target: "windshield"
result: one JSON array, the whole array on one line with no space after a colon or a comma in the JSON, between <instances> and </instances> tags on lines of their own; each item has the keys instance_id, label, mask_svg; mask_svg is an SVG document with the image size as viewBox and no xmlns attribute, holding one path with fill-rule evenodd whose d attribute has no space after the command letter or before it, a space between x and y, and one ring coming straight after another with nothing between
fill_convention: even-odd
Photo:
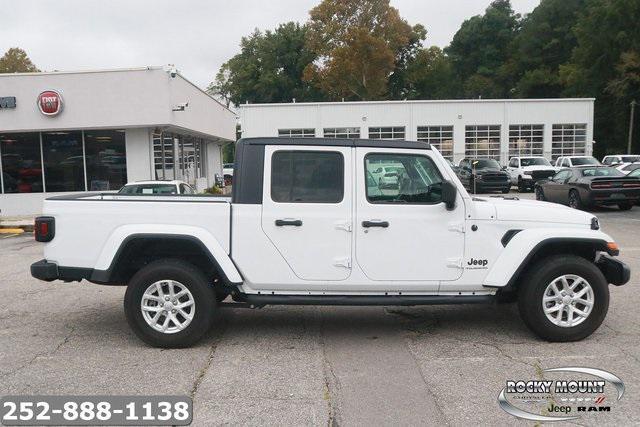
<instances>
[{"instance_id":1,"label":"windshield","mask_svg":"<svg viewBox=\"0 0 640 427\"><path fill-rule=\"evenodd\" d=\"M492 159L480 159L478 160L474 160L470 163L472 163L472 168L478 169L491 168L496 169L500 169L500 165L496 160Z\"/></svg>"},{"instance_id":2,"label":"windshield","mask_svg":"<svg viewBox=\"0 0 640 427\"><path fill-rule=\"evenodd\" d=\"M571 159L573 166L596 165L600 164L595 158L591 157L573 157L575 158L571 158Z\"/></svg>"},{"instance_id":3,"label":"windshield","mask_svg":"<svg viewBox=\"0 0 640 427\"><path fill-rule=\"evenodd\" d=\"M582 170L583 176L588 177L608 177L606 176L618 177L625 176L623 173L614 168L610 168L590 168Z\"/></svg>"},{"instance_id":4,"label":"windshield","mask_svg":"<svg viewBox=\"0 0 640 427\"><path fill-rule=\"evenodd\" d=\"M119 194L160 194L164 195L173 194L177 194L176 186L172 184L141 184L139 185L129 185L122 188L119 192Z\"/></svg>"},{"instance_id":5,"label":"windshield","mask_svg":"<svg viewBox=\"0 0 640 427\"><path fill-rule=\"evenodd\" d=\"M522 167L533 166L551 166L550 162L545 158L521 158L521 165Z\"/></svg>"},{"instance_id":6,"label":"windshield","mask_svg":"<svg viewBox=\"0 0 640 427\"><path fill-rule=\"evenodd\" d=\"M633 177L639 177L640 179L640 169L636 169L630 173L626 176Z\"/></svg>"}]
</instances>

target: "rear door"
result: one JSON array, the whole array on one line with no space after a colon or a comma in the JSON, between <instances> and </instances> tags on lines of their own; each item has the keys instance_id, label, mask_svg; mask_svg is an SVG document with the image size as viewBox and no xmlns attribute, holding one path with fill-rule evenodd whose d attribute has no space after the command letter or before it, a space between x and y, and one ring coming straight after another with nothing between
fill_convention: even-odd
<instances>
[{"instance_id":1,"label":"rear door","mask_svg":"<svg viewBox=\"0 0 640 427\"><path fill-rule=\"evenodd\" d=\"M441 190L442 176L426 150L403 150L399 152L392 149L382 149L359 147L356 151L356 219L355 223L356 241L355 251L357 263L369 279L379 281L416 281L431 282L456 280L462 274L461 264L464 251L464 205L459 197L456 208L449 212L441 201ZM375 169L380 164L391 164L398 170L399 182L397 187L377 188L376 183L366 179L367 172Z\"/></svg>"},{"instance_id":2,"label":"rear door","mask_svg":"<svg viewBox=\"0 0 640 427\"><path fill-rule=\"evenodd\" d=\"M262 230L299 279L313 281L337 281L347 279L351 272L352 184L352 147L284 146L266 146L262 214Z\"/></svg>"}]
</instances>

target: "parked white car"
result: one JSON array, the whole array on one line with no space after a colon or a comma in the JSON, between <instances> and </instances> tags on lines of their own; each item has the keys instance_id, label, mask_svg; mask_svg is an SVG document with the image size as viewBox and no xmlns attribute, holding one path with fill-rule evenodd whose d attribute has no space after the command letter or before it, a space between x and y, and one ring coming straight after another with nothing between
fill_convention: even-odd
<instances>
[{"instance_id":1,"label":"parked white car","mask_svg":"<svg viewBox=\"0 0 640 427\"><path fill-rule=\"evenodd\" d=\"M139 182L128 183L119 190L117 194L122 195L173 195L180 194L191 195L196 193L194 189L188 184L182 181L176 180L172 180L170 181L137 181Z\"/></svg>"},{"instance_id":2,"label":"parked white car","mask_svg":"<svg viewBox=\"0 0 640 427\"><path fill-rule=\"evenodd\" d=\"M548 341L575 341L587 337L601 325L609 307L609 284L622 285L629 281L630 269L616 258L618 247L592 214L556 204L505 197L471 197L442 156L427 143L356 139L324 139L250 138L237 142L235 169L236 184L231 201L218 197L82 194L51 197L44 201L43 216L36 218L35 239L44 243L44 259L31 265L31 275L42 280L80 281L127 286L124 301L127 322L143 341L158 347L184 347L197 342L210 328L219 304L230 295L233 302L223 303L236 308L259 308L269 305L405 305L489 303L511 298L517 299L521 317L530 329ZM368 174L377 164L399 164L403 167L403 181L399 187L381 192Z\"/></svg>"},{"instance_id":3,"label":"parked white car","mask_svg":"<svg viewBox=\"0 0 640 427\"><path fill-rule=\"evenodd\" d=\"M601 164L598 160L591 156L562 156L557 158L555 164L556 168L586 167L596 166Z\"/></svg>"},{"instance_id":4,"label":"parked white car","mask_svg":"<svg viewBox=\"0 0 640 427\"><path fill-rule=\"evenodd\" d=\"M527 157L512 157L506 169L510 177L511 185L517 185L519 191L524 192L528 190L533 190L536 182L540 180L547 179L554 175L557 171L546 158L539 156L529 156Z\"/></svg>"},{"instance_id":5,"label":"parked white car","mask_svg":"<svg viewBox=\"0 0 640 427\"><path fill-rule=\"evenodd\" d=\"M618 155L608 155L603 158L602 163L604 165L614 166L622 164L628 164L636 162L640 162L640 155L629 155L622 154Z\"/></svg>"},{"instance_id":6,"label":"parked white car","mask_svg":"<svg viewBox=\"0 0 640 427\"><path fill-rule=\"evenodd\" d=\"M403 168L401 164L397 164L395 165L388 165L380 166L372 165L370 171L373 177L377 182L380 189L392 187L398 187L400 178L403 172Z\"/></svg>"}]
</instances>

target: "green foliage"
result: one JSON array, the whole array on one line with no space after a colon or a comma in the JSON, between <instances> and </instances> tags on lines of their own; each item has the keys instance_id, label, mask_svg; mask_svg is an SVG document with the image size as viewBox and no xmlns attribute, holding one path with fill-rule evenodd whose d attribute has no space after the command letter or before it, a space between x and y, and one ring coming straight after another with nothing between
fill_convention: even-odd
<instances>
[{"instance_id":1,"label":"green foliage","mask_svg":"<svg viewBox=\"0 0 640 427\"><path fill-rule=\"evenodd\" d=\"M217 195L225 193L223 189L215 185L211 187L204 190L204 194L212 194Z\"/></svg>"},{"instance_id":2,"label":"green foliage","mask_svg":"<svg viewBox=\"0 0 640 427\"><path fill-rule=\"evenodd\" d=\"M464 22L454 37L449 47L444 50L451 60L455 75L463 82L463 96L470 98L496 98L509 96L512 88L510 84L508 63L511 51L511 46L519 30L519 15L514 13L509 0L495 0L487 8L484 15L475 16Z\"/></svg>"},{"instance_id":3,"label":"green foliage","mask_svg":"<svg viewBox=\"0 0 640 427\"><path fill-rule=\"evenodd\" d=\"M595 148L600 155L610 152L624 151L626 144L629 104L632 100L640 98L639 72L640 38L640 3L636 0L589 0L587 9L579 18L574 28L577 44L568 63L560 67L560 74L565 87L564 94L570 96L596 96L595 117ZM640 150L640 132L636 132L634 140L635 151Z\"/></svg>"},{"instance_id":4,"label":"green foliage","mask_svg":"<svg viewBox=\"0 0 640 427\"><path fill-rule=\"evenodd\" d=\"M559 67L568 60L572 51L577 45L577 40L572 29L576 24L580 13L586 6L587 0L543 0L538 7L523 19L520 31L514 41L512 56L517 81L516 88L517 97L535 98L559 97L563 89L559 74Z\"/></svg>"},{"instance_id":5,"label":"green foliage","mask_svg":"<svg viewBox=\"0 0 640 427\"><path fill-rule=\"evenodd\" d=\"M8 73L31 72L39 72L36 66L31 61L24 50L19 48L10 48L0 59L0 73Z\"/></svg>"},{"instance_id":6,"label":"green foliage","mask_svg":"<svg viewBox=\"0 0 640 427\"><path fill-rule=\"evenodd\" d=\"M256 31L251 35L241 39L241 52L222 65L216 77L215 82L210 85L209 92L229 103L239 104L244 102L261 103L301 101L312 101L323 100L316 89L302 79L303 69L316 58L315 54L307 48L305 43L306 27L293 22L280 25L275 31Z\"/></svg>"}]
</instances>

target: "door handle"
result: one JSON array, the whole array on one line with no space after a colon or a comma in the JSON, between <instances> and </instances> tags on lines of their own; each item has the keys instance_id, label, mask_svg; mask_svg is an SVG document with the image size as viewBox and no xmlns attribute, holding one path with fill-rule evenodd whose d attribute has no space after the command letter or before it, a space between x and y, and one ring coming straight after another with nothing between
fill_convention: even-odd
<instances>
[{"instance_id":1,"label":"door handle","mask_svg":"<svg viewBox=\"0 0 640 427\"><path fill-rule=\"evenodd\" d=\"M277 219L279 220L275 220L275 225L280 227L281 226L294 226L299 227L303 225L302 220L287 220Z\"/></svg>"},{"instance_id":2,"label":"door handle","mask_svg":"<svg viewBox=\"0 0 640 427\"><path fill-rule=\"evenodd\" d=\"M366 228L375 227L388 228L389 226L389 222L387 221L362 221L362 226Z\"/></svg>"}]
</instances>

